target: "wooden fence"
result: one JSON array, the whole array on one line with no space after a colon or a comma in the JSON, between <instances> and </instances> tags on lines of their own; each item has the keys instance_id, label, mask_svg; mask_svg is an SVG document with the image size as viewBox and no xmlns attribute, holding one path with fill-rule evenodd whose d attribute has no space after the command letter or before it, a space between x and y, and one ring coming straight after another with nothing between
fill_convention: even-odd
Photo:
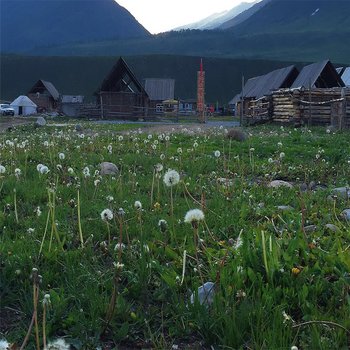
<instances>
[{"instance_id":1,"label":"wooden fence","mask_svg":"<svg viewBox=\"0 0 350 350\"><path fill-rule=\"evenodd\" d=\"M198 115L191 112L179 111L160 111L156 108L132 106L128 106L127 110L125 110L125 106L121 105L104 105L101 109L101 106L93 104L80 104L77 110L76 116L83 118L114 120L126 120L135 121L139 120L150 121L158 121L181 122L199 122L200 118Z\"/></svg>"}]
</instances>

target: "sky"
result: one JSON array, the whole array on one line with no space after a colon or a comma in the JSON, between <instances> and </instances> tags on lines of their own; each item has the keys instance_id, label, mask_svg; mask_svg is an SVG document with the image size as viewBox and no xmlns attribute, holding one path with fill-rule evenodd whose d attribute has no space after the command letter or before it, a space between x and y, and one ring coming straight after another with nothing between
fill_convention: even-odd
<instances>
[{"instance_id":1,"label":"sky","mask_svg":"<svg viewBox=\"0 0 350 350\"><path fill-rule=\"evenodd\" d=\"M229 10L236 6L242 2L251 2L254 0L116 0L118 4L126 8L147 30L153 34L167 31L183 25L189 24L205 18L213 14Z\"/></svg>"}]
</instances>

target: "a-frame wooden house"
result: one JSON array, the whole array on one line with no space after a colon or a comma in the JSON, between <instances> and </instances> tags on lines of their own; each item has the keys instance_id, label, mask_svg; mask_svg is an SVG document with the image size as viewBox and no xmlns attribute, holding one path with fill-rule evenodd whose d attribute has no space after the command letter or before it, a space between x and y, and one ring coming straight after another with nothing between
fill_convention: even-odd
<instances>
[{"instance_id":1,"label":"a-frame wooden house","mask_svg":"<svg viewBox=\"0 0 350 350\"><path fill-rule=\"evenodd\" d=\"M149 98L145 90L123 58L121 56L110 72L103 81L99 89L95 93L97 100L97 104L101 110L101 116L110 118L115 117L126 118L146 115L149 104Z\"/></svg>"}]
</instances>

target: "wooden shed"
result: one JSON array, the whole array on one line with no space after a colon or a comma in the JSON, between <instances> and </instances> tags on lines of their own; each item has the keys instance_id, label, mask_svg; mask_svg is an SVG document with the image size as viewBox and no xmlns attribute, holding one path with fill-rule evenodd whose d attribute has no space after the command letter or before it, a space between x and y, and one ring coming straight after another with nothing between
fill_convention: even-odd
<instances>
[{"instance_id":1,"label":"wooden shed","mask_svg":"<svg viewBox=\"0 0 350 350\"><path fill-rule=\"evenodd\" d=\"M102 118L127 118L147 115L149 104L149 98L145 90L141 84L122 57L121 56L110 72L103 81L99 89L94 93L97 98L97 104L100 109L100 114Z\"/></svg>"},{"instance_id":2,"label":"wooden shed","mask_svg":"<svg viewBox=\"0 0 350 350\"><path fill-rule=\"evenodd\" d=\"M160 112L164 110L164 105L163 101L168 100L174 100L175 94L175 79L149 78L145 78L145 90L150 100L150 108L154 109L156 112Z\"/></svg>"},{"instance_id":3,"label":"wooden shed","mask_svg":"<svg viewBox=\"0 0 350 350\"><path fill-rule=\"evenodd\" d=\"M243 113L245 116L265 118L269 118L270 102L272 93L278 89L290 87L298 76L299 72L295 66L292 65L287 67L275 70L267 74L249 79L243 88L243 91L239 94L235 96L233 100L228 103L231 104L235 103L235 113L238 117L242 113L241 106L243 100Z\"/></svg>"},{"instance_id":4,"label":"wooden shed","mask_svg":"<svg viewBox=\"0 0 350 350\"><path fill-rule=\"evenodd\" d=\"M33 86L29 91L27 95L37 106L38 112L43 112L47 111L49 112L57 110L59 103L60 94L53 84L51 82L40 79Z\"/></svg>"}]
</instances>

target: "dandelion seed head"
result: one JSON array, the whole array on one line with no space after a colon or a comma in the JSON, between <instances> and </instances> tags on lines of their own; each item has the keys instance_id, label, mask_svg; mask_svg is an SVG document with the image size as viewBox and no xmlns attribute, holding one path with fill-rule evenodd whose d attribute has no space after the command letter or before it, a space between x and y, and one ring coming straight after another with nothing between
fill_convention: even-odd
<instances>
[{"instance_id":1,"label":"dandelion seed head","mask_svg":"<svg viewBox=\"0 0 350 350\"><path fill-rule=\"evenodd\" d=\"M109 221L113 219L113 212L109 209L104 209L101 213L101 219L104 221Z\"/></svg>"},{"instance_id":2,"label":"dandelion seed head","mask_svg":"<svg viewBox=\"0 0 350 350\"><path fill-rule=\"evenodd\" d=\"M46 348L43 350L68 350L70 349L70 345L62 338L59 338L52 342L50 342L48 343Z\"/></svg>"},{"instance_id":3,"label":"dandelion seed head","mask_svg":"<svg viewBox=\"0 0 350 350\"><path fill-rule=\"evenodd\" d=\"M193 210L189 210L186 214L184 220L185 223L190 223L193 227L197 227L199 222L204 220L204 216L205 218L203 211L199 209L191 209Z\"/></svg>"},{"instance_id":4,"label":"dandelion seed head","mask_svg":"<svg viewBox=\"0 0 350 350\"><path fill-rule=\"evenodd\" d=\"M6 171L6 170L5 166L1 165L0 166L0 174L4 174Z\"/></svg>"},{"instance_id":5,"label":"dandelion seed head","mask_svg":"<svg viewBox=\"0 0 350 350\"><path fill-rule=\"evenodd\" d=\"M171 187L179 183L180 179L180 177L179 173L175 170L169 169L164 175L163 180L166 186Z\"/></svg>"},{"instance_id":6,"label":"dandelion seed head","mask_svg":"<svg viewBox=\"0 0 350 350\"><path fill-rule=\"evenodd\" d=\"M141 210L142 209L142 205L140 201L135 201L134 206L135 209L137 210Z\"/></svg>"},{"instance_id":7,"label":"dandelion seed head","mask_svg":"<svg viewBox=\"0 0 350 350\"><path fill-rule=\"evenodd\" d=\"M41 173L39 174L46 174L50 171L48 167L46 165L42 165L40 168L39 172Z\"/></svg>"},{"instance_id":8,"label":"dandelion seed head","mask_svg":"<svg viewBox=\"0 0 350 350\"><path fill-rule=\"evenodd\" d=\"M65 154L62 152L58 154L58 156L60 160L64 160L65 158Z\"/></svg>"},{"instance_id":9,"label":"dandelion seed head","mask_svg":"<svg viewBox=\"0 0 350 350\"><path fill-rule=\"evenodd\" d=\"M219 158L221 154L222 153L218 150L217 149L214 153L214 156L217 158Z\"/></svg>"},{"instance_id":10,"label":"dandelion seed head","mask_svg":"<svg viewBox=\"0 0 350 350\"><path fill-rule=\"evenodd\" d=\"M161 172L163 169L163 165L159 163L154 166L154 167L156 171L157 172Z\"/></svg>"}]
</instances>

